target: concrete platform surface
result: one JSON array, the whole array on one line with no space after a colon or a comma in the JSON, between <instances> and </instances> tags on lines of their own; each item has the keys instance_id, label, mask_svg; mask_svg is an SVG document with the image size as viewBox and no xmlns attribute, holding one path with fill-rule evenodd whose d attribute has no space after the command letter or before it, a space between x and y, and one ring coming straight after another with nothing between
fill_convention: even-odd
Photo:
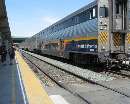
<instances>
[{"instance_id":1,"label":"concrete platform surface","mask_svg":"<svg viewBox=\"0 0 130 104\"><path fill-rule=\"evenodd\" d=\"M40 80L38 79L34 73L23 59L20 54L20 53L16 51L16 58L17 59L13 60L13 64L8 64L10 63L8 55L6 62L2 63L0 63L0 104L53 104L51 97L49 97L41 84ZM52 96L52 99L54 99L54 96Z\"/></svg>"},{"instance_id":2,"label":"concrete platform surface","mask_svg":"<svg viewBox=\"0 0 130 104\"><path fill-rule=\"evenodd\" d=\"M23 87L19 77L20 77L18 73L17 65L16 61L14 64L10 65L8 61L3 64L0 64L0 104L25 104L25 101L26 103L24 96L25 98L24 91L20 88Z\"/></svg>"}]
</instances>

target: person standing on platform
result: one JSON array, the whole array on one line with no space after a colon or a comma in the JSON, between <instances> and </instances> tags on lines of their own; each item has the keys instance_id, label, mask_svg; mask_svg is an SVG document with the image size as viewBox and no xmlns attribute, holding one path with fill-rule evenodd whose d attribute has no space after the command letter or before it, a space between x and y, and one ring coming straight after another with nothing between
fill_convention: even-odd
<instances>
[{"instance_id":1,"label":"person standing on platform","mask_svg":"<svg viewBox=\"0 0 130 104\"><path fill-rule=\"evenodd\" d=\"M0 44L0 64L2 62L1 58L2 52L2 46Z\"/></svg>"},{"instance_id":2,"label":"person standing on platform","mask_svg":"<svg viewBox=\"0 0 130 104\"><path fill-rule=\"evenodd\" d=\"M9 53L10 61L10 65L12 65L15 57L15 50L13 46L11 46L8 51Z\"/></svg>"},{"instance_id":3,"label":"person standing on platform","mask_svg":"<svg viewBox=\"0 0 130 104\"><path fill-rule=\"evenodd\" d=\"M3 64L6 60L6 58L7 52L6 47L3 43L0 48L1 54L1 61Z\"/></svg>"}]
</instances>

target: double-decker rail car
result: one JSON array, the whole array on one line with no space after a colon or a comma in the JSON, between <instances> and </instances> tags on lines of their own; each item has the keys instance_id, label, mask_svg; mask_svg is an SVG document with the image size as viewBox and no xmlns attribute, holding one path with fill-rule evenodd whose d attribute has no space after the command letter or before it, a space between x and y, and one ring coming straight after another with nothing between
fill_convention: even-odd
<instances>
[{"instance_id":1,"label":"double-decker rail car","mask_svg":"<svg viewBox=\"0 0 130 104\"><path fill-rule=\"evenodd\" d=\"M96 0L84 7L71 14L59 21L38 33L31 38L27 40L23 43L21 45L22 48L27 48L30 50L36 50L41 52L44 54L60 57L73 60L76 63L80 63L84 64L91 63L104 63L107 67L118 66L120 67L125 65L129 65L130 61L129 62L130 52L130 1L128 0Z\"/></svg>"}]
</instances>

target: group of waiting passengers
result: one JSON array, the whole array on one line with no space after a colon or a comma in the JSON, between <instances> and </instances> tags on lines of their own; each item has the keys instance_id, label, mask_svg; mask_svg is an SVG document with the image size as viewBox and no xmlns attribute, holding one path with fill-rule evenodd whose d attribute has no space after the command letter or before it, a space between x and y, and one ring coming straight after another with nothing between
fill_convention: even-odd
<instances>
[{"instance_id":1,"label":"group of waiting passengers","mask_svg":"<svg viewBox=\"0 0 130 104\"><path fill-rule=\"evenodd\" d=\"M15 51L13 47L14 46L12 46L7 49L5 44L3 42L1 46L0 44L0 63L5 64L6 64L7 55L9 55L10 60L9 64L10 63L11 66L13 64L13 60L15 56Z\"/></svg>"}]
</instances>

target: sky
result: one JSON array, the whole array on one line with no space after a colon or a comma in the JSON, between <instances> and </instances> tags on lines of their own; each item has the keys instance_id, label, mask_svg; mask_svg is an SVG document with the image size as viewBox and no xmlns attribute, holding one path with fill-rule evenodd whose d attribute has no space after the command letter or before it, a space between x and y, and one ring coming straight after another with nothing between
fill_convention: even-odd
<instances>
[{"instance_id":1,"label":"sky","mask_svg":"<svg viewBox=\"0 0 130 104\"><path fill-rule=\"evenodd\" d=\"M30 37L34 35L52 24L65 17L70 14L86 5L91 2L93 1L91 0L5 0L6 2L6 6L9 22L11 31L11 35L14 37Z\"/></svg>"}]
</instances>

